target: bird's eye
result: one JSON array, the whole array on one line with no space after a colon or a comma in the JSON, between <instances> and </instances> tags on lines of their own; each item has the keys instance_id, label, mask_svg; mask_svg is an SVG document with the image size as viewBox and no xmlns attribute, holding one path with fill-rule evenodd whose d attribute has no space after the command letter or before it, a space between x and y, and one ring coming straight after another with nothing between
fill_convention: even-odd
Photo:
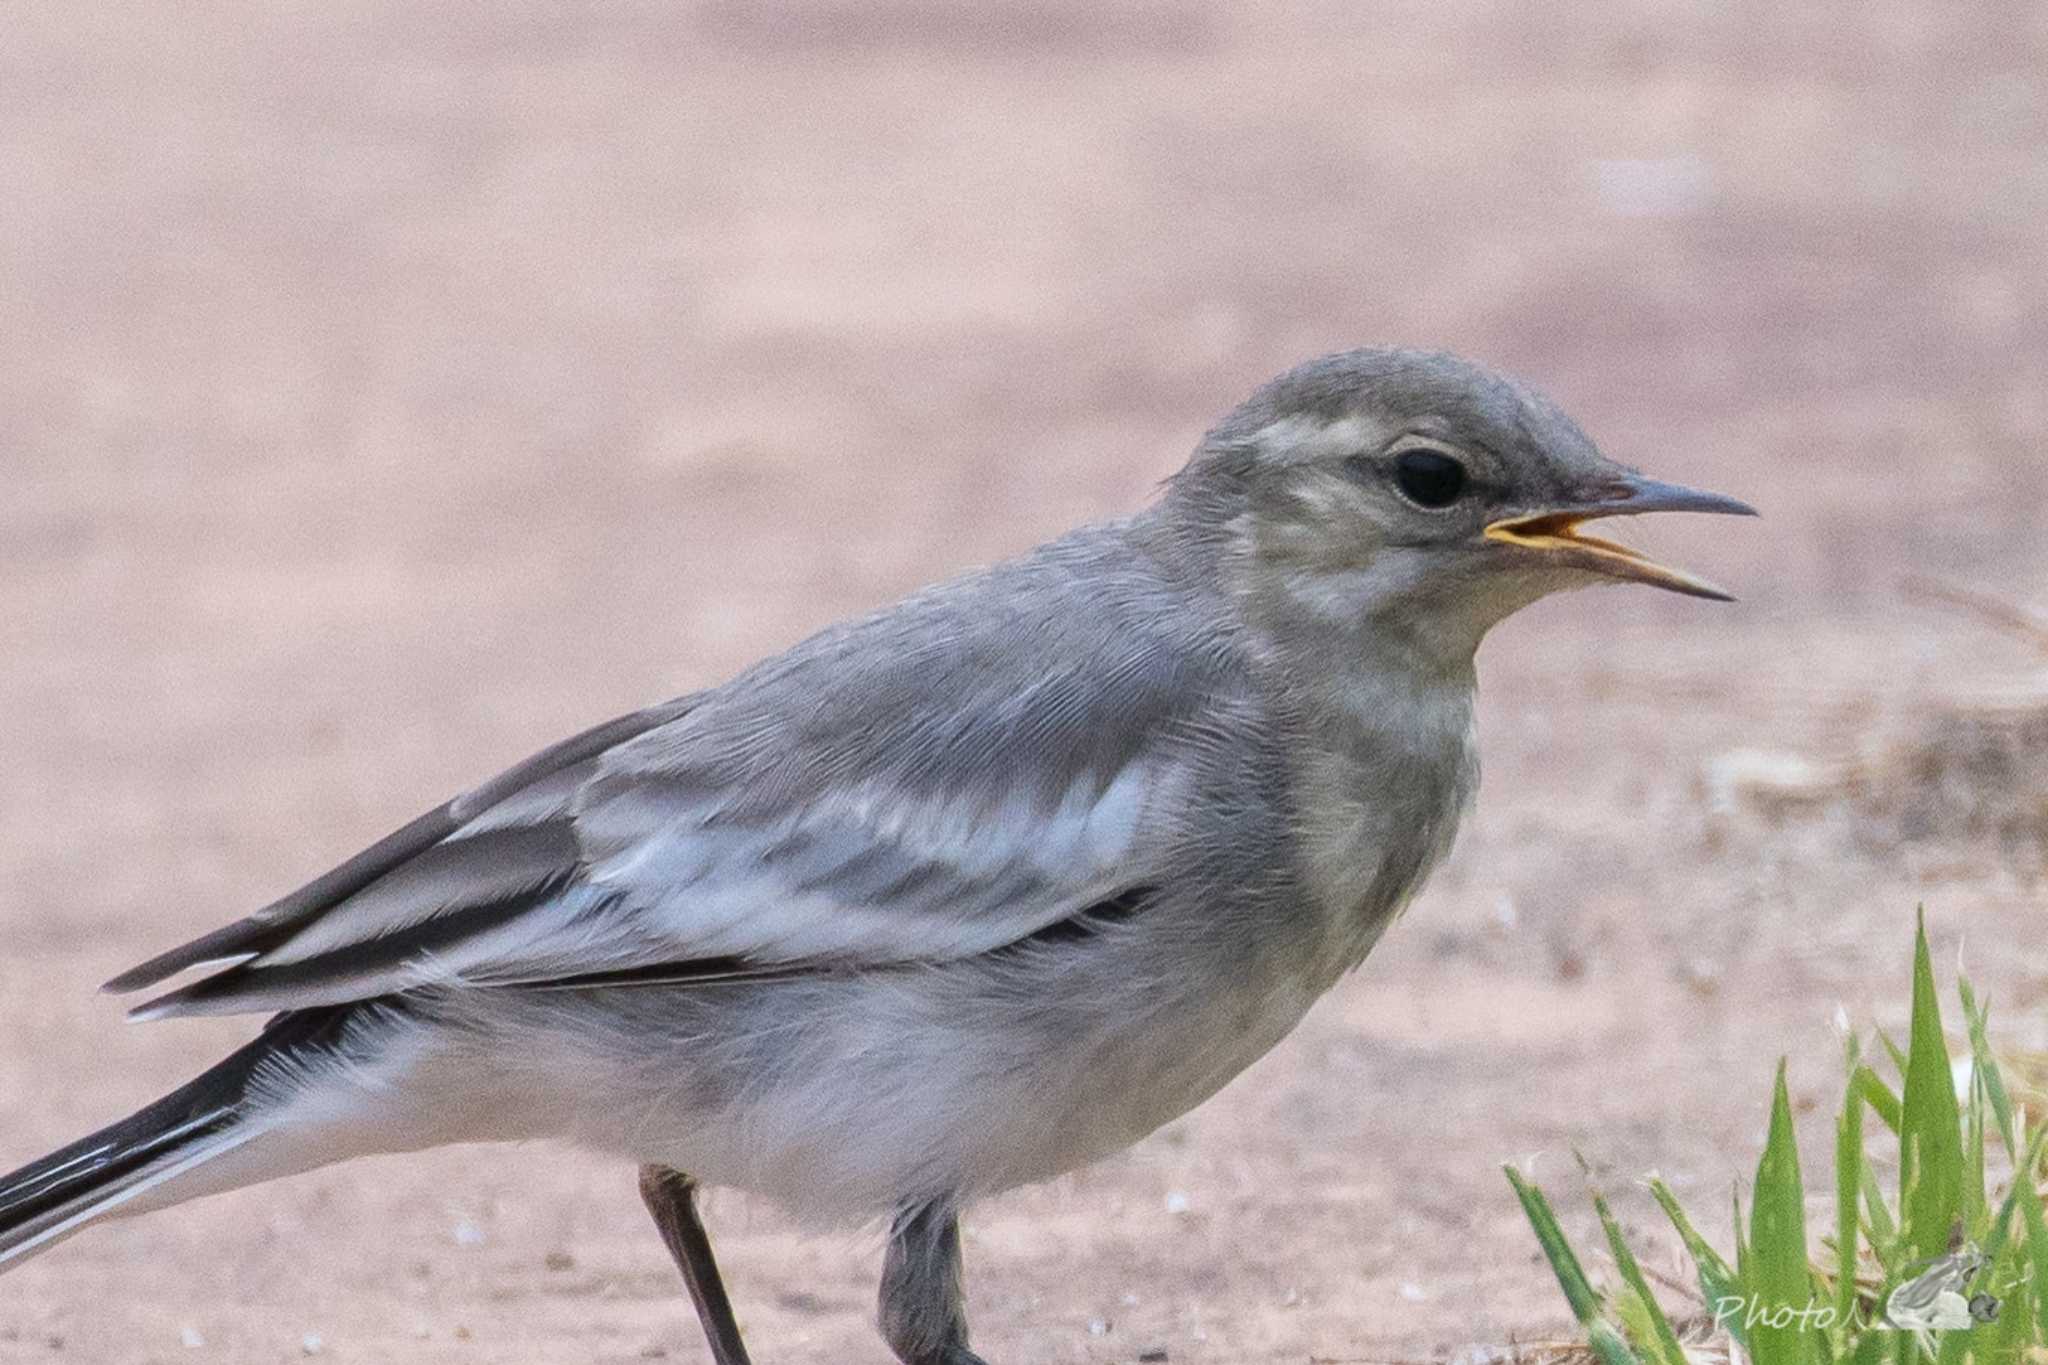
<instances>
[{"instance_id":1,"label":"bird's eye","mask_svg":"<svg viewBox=\"0 0 2048 1365\"><path fill-rule=\"evenodd\" d=\"M1399 454L1394 463L1396 485L1406 498L1424 509L1438 510L1446 508L1456 502L1466 489L1468 478L1464 465L1453 457L1433 450L1415 449Z\"/></svg>"}]
</instances>

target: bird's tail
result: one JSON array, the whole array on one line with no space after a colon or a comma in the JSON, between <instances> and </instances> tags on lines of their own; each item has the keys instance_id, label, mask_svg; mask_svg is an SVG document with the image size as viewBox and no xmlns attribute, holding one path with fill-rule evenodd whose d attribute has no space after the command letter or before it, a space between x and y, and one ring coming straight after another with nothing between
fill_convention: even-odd
<instances>
[{"instance_id":1,"label":"bird's tail","mask_svg":"<svg viewBox=\"0 0 2048 1365\"><path fill-rule=\"evenodd\" d=\"M298 1089L301 1079L340 1055L358 1007L338 1006L280 1014L255 1040L191 1082L136 1113L0 1179L0 1274L101 1218L152 1208L317 1164L283 1151L257 1162L221 1158L251 1155L273 1128L281 1100Z\"/></svg>"}]
</instances>

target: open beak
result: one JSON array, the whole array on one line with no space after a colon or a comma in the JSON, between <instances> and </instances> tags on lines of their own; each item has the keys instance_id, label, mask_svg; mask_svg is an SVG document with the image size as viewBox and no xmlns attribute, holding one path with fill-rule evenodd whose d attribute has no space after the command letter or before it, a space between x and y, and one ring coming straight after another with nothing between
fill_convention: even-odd
<instances>
[{"instance_id":1,"label":"open beak","mask_svg":"<svg viewBox=\"0 0 2048 1365\"><path fill-rule=\"evenodd\" d=\"M1590 500L1493 522L1483 530L1488 539L1560 557L1570 565L1617 579L1645 583L1687 595L1721 601L1735 601L1731 594L1690 573L1661 565L1627 546L1579 533L1581 524L1602 518L1652 512L1676 511L1755 516L1757 511L1736 499L1629 474L1604 487Z\"/></svg>"}]
</instances>

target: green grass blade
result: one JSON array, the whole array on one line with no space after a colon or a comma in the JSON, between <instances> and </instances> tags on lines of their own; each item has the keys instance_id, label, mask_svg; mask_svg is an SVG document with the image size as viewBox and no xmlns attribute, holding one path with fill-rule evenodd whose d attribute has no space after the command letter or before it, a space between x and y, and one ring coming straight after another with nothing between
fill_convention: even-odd
<instances>
[{"instance_id":1,"label":"green grass blade","mask_svg":"<svg viewBox=\"0 0 2048 1365\"><path fill-rule=\"evenodd\" d=\"M2013 1181L2013 1187L2005 1192L2005 1201L1999 1204L1999 1216L1991 1221L1991 1232L1985 1233L1985 1263L1988 1275L1996 1275L2005 1256L2005 1247L2013 1235L2013 1226L2019 1222L2019 1189L2024 1181ZM2036 1138L2033 1154L2040 1154L2040 1138Z\"/></svg>"},{"instance_id":2,"label":"green grass blade","mask_svg":"<svg viewBox=\"0 0 2048 1365\"><path fill-rule=\"evenodd\" d=\"M1634 1325L1636 1338L1666 1365L1690 1365L1673 1328L1658 1303L1604 1196L1595 1189L1593 1196L1594 1204L1619 1272L1634 1298L1638 1300L1643 1323Z\"/></svg>"},{"instance_id":3,"label":"green grass blade","mask_svg":"<svg viewBox=\"0 0 2048 1365\"><path fill-rule=\"evenodd\" d=\"M1813 1365L1834 1365L1836 1356L1826 1331L1817 1328L1806 1333Z\"/></svg>"},{"instance_id":4,"label":"green grass blade","mask_svg":"<svg viewBox=\"0 0 2048 1365\"><path fill-rule=\"evenodd\" d=\"M1931 1259L1947 1252L1952 1228L1961 1211L1963 1174L1959 1115L1952 1069L1942 1029L1923 916L1916 937L1911 1028L1901 1105L1900 1205L1903 1237L1907 1252L1912 1258Z\"/></svg>"},{"instance_id":5,"label":"green grass blade","mask_svg":"<svg viewBox=\"0 0 2048 1365\"><path fill-rule=\"evenodd\" d=\"M1856 1303L1856 1280L1861 1219L1859 1215L1860 1178L1864 1166L1862 1117L1863 1104L1852 1089L1845 1096L1837 1127L1836 1162L1837 1225L1836 1229L1837 1279L1834 1301L1836 1323L1845 1332ZM1854 1040L1851 1041L1848 1065L1852 1077L1859 1064Z\"/></svg>"},{"instance_id":6,"label":"green grass blade","mask_svg":"<svg viewBox=\"0 0 2048 1365\"><path fill-rule=\"evenodd\" d=\"M1749 1244L1745 1230L1746 1224L1743 1214L1740 1189L1732 1190L1732 1225L1735 1244L1735 1261L1737 1276L1745 1298L1752 1296L1754 1288Z\"/></svg>"},{"instance_id":7,"label":"green grass blade","mask_svg":"<svg viewBox=\"0 0 2048 1365\"><path fill-rule=\"evenodd\" d=\"M1961 1199L1960 1215L1968 1236L1979 1240L1985 1234L1988 1199L1985 1166L1985 1125L1987 1102L1982 1074L1972 1062L1969 1102L1964 1111L1965 1129L1962 1148Z\"/></svg>"},{"instance_id":8,"label":"green grass blade","mask_svg":"<svg viewBox=\"0 0 2048 1365\"><path fill-rule=\"evenodd\" d=\"M1587 1332L1589 1343L1604 1365L1644 1365L1602 1313L1600 1300L1563 1232L1547 1199L1512 1166L1502 1168L1514 1189L1575 1315Z\"/></svg>"},{"instance_id":9,"label":"green grass blade","mask_svg":"<svg viewBox=\"0 0 2048 1365\"><path fill-rule=\"evenodd\" d=\"M1629 1346L1614 1326L1602 1317L1586 1325L1589 1344L1598 1358L1606 1365L1642 1365L1641 1360Z\"/></svg>"},{"instance_id":10,"label":"green grass blade","mask_svg":"<svg viewBox=\"0 0 2048 1365\"><path fill-rule=\"evenodd\" d=\"M2041 1253L2048 1248L2048 1231L2043 1231L2039 1195L2031 1179L2016 1177L1985 1246L1990 1272L1991 1291L2005 1300L1988 1359L2002 1364L2021 1361L2030 1346L2038 1348L2048 1341L2047 1281L2041 1279L2045 1262ZM2047 1129L2026 1142L2024 1171L2036 1170ZM2023 1211L2027 1198L2036 1206L2031 1216Z\"/></svg>"},{"instance_id":11,"label":"green grass blade","mask_svg":"<svg viewBox=\"0 0 2048 1365\"><path fill-rule=\"evenodd\" d=\"M1600 1315L1599 1299L1563 1232L1550 1205L1539 1189L1528 1183L1513 1166L1502 1168L1515 1192L1577 1319L1588 1325Z\"/></svg>"},{"instance_id":12,"label":"green grass blade","mask_svg":"<svg viewBox=\"0 0 2048 1365\"><path fill-rule=\"evenodd\" d=\"M1991 1347L1985 1354L1985 1358L2000 1365L2015 1365L2024 1358L2029 1345L2035 1344L2035 1319L2032 1301L2033 1288L2027 1281L2022 1280L2009 1287L2003 1302L2003 1310L1997 1324Z\"/></svg>"},{"instance_id":13,"label":"green grass blade","mask_svg":"<svg viewBox=\"0 0 2048 1365\"><path fill-rule=\"evenodd\" d=\"M1982 1077L1988 1100L2009 1160L2017 1161L2020 1147L2016 1134L2013 1108L1998 1065L1988 1042L1988 1002L1980 1008L1968 981L1959 981L1959 990L1971 1043L1974 1071Z\"/></svg>"},{"instance_id":14,"label":"green grass blade","mask_svg":"<svg viewBox=\"0 0 2048 1365\"><path fill-rule=\"evenodd\" d=\"M1883 1365L1891 1338L1889 1334L1878 1331L1866 1331L1858 1339L1851 1357L1851 1365Z\"/></svg>"},{"instance_id":15,"label":"green grass blade","mask_svg":"<svg viewBox=\"0 0 2048 1365\"><path fill-rule=\"evenodd\" d=\"M1623 1285L1610 1299L1610 1310L1619 1324L1624 1339L1652 1365L1672 1365L1665 1355L1657 1320L1663 1316L1661 1308L1632 1288Z\"/></svg>"},{"instance_id":16,"label":"green grass blade","mask_svg":"<svg viewBox=\"0 0 2048 1365\"><path fill-rule=\"evenodd\" d=\"M1703 1299L1709 1313L1720 1319L1722 1307L1732 1302L1739 1303L1743 1295L1742 1285L1734 1269L1700 1235L1668 1186L1661 1179L1653 1179L1650 1184L1652 1194L1679 1235L1698 1272ZM1723 1325L1746 1352L1749 1347L1747 1328L1738 1312Z\"/></svg>"},{"instance_id":17,"label":"green grass blade","mask_svg":"<svg viewBox=\"0 0 2048 1365\"><path fill-rule=\"evenodd\" d=\"M1877 1035L1901 1077L1906 1075L1908 1063L1908 1054L1897 1045L1886 1030L1878 1029Z\"/></svg>"},{"instance_id":18,"label":"green grass blade","mask_svg":"<svg viewBox=\"0 0 2048 1365\"><path fill-rule=\"evenodd\" d=\"M2048 1341L2048 1216L2044 1216L2041 1197L2032 1177L2043 1144L2038 1134L2029 1147L2027 1164L2014 1176L2014 1191L2026 1233L2025 1261L2029 1265L2036 1317L2035 1328L2037 1342Z\"/></svg>"},{"instance_id":19,"label":"green grass blade","mask_svg":"<svg viewBox=\"0 0 2048 1365\"><path fill-rule=\"evenodd\" d=\"M1867 1157L1862 1162L1860 1181L1863 1195L1864 1219L1867 1230L1867 1243L1887 1270L1895 1268L1897 1259L1896 1248L1897 1228Z\"/></svg>"},{"instance_id":20,"label":"green grass blade","mask_svg":"<svg viewBox=\"0 0 2048 1365\"><path fill-rule=\"evenodd\" d=\"M1785 1063L1781 1060L1774 1089L1769 1134L1754 1180L1749 1269L1744 1276L1760 1319L1751 1326L1750 1354L1755 1365L1809 1365L1813 1354L1806 1314L1814 1298L1807 1251L1803 1186L1789 1100Z\"/></svg>"},{"instance_id":21,"label":"green grass blade","mask_svg":"<svg viewBox=\"0 0 2048 1365\"><path fill-rule=\"evenodd\" d=\"M1901 1107L1899 1098L1877 1073L1867 1065L1858 1065L1852 1070L1851 1091L1865 1101L1894 1135L1899 1133L1901 1122Z\"/></svg>"}]
</instances>

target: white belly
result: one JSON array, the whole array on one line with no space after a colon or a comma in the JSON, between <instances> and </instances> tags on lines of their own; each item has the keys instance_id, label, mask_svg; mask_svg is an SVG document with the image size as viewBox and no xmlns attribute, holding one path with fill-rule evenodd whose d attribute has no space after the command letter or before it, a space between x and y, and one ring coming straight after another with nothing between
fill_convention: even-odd
<instances>
[{"instance_id":1,"label":"white belly","mask_svg":"<svg viewBox=\"0 0 2048 1365\"><path fill-rule=\"evenodd\" d=\"M758 1191L804 1217L835 1221L883 1215L907 1199L953 1195L963 1199L1051 1177L1120 1150L1205 1100L1290 1031L1318 993L1306 983L1236 981L1194 990L1187 976L1145 983L1124 972L1086 969L1012 979L980 970L934 968L916 975L827 978L761 987L653 989L579 1001L576 996L498 996L488 1018L489 1045L434 1065L437 1087L465 1084L490 1091L471 1110L503 1137L562 1137L639 1162L668 1164L706 1184Z\"/></svg>"}]
</instances>

